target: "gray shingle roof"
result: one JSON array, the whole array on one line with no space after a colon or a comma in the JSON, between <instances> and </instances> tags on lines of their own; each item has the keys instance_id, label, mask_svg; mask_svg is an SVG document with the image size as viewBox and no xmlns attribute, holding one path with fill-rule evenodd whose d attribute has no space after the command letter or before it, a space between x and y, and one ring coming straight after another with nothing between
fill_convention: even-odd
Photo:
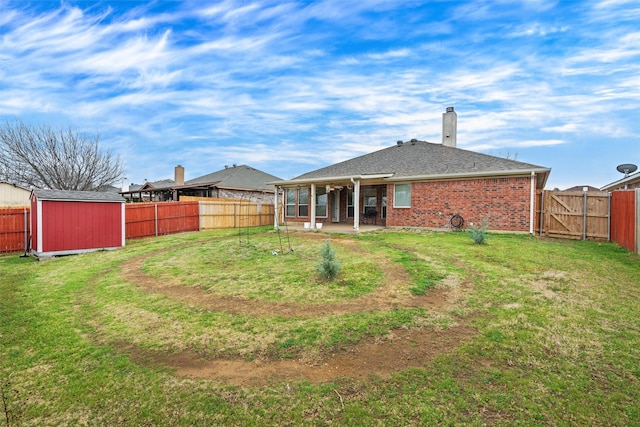
<instances>
[{"instance_id":1,"label":"gray shingle roof","mask_svg":"<svg viewBox=\"0 0 640 427\"><path fill-rule=\"evenodd\" d=\"M163 189L169 190L175 185L174 181L170 179L165 179L151 182L148 181L142 184L133 184L129 186L129 192L141 191L144 188L148 189L142 191L159 190L165 190Z\"/></svg>"},{"instance_id":2,"label":"gray shingle roof","mask_svg":"<svg viewBox=\"0 0 640 427\"><path fill-rule=\"evenodd\" d=\"M545 171L547 174L550 169L535 165L446 146L439 144L422 141L410 141L303 174L292 180L300 180L326 178L342 176L385 174L393 174L393 180L405 177L458 175L486 173L488 175L519 171L525 172L534 170Z\"/></svg>"},{"instance_id":3,"label":"gray shingle roof","mask_svg":"<svg viewBox=\"0 0 640 427\"><path fill-rule=\"evenodd\" d=\"M269 190L273 191L275 187L265 183L280 180L279 178L246 165L240 165L236 166L230 167L200 177L185 181L185 185L208 184L215 183L218 188L253 190Z\"/></svg>"},{"instance_id":4,"label":"gray shingle roof","mask_svg":"<svg viewBox=\"0 0 640 427\"><path fill-rule=\"evenodd\" d=\"M111 192L99 192L81 191L34 189L32 193L40 200L55 200L78 201L88 201L111 202L123 202L125 201L120 194Z\"/></svg>"}]
</instances>

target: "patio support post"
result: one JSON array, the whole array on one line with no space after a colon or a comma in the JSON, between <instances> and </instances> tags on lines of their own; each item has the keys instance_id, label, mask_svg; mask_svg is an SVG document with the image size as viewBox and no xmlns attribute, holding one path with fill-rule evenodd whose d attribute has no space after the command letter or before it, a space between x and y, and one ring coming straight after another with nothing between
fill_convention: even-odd
<instances>
[{"instance_id":1,"label":"patio support post","mask_svg":"<svg viewBox=\"0 0 640 427\"><path fill-rule=\"evenodd\" d=\"M309 203L310 205L310 227L313 231L316 227L316 185L315 183L311 183L311 191Z\"/></svg>"},{"instance_id":2,"label":"patio support post","mask_svg":"<svg viewBox=\"0 0 640 427\"><path fill-rule=\"evenodd\" d=\"M351 180L354 185L354 201L353 199L354 207L354 230L359 231L360 207L360 180L358 179L351 178Z\"/></svg>"},{"instance_id":3,"label":"patio support post","mask_svg":"<svg viewBox=\"0 0 640 427\"><path fill-rule=\"evenodd\" d=\"M281 188L276 186L274 194L274 230L278 230L279 228L278 201L280 189Z\"/></svg>"}]
</instances>

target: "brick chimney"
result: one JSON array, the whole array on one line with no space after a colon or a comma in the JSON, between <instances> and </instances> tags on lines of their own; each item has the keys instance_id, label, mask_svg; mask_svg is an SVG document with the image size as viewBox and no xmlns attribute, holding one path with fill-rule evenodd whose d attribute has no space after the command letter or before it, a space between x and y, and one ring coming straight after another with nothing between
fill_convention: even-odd
<instances>
[{"instance_id":1,"label":"brick chimney","mask_svg":"<svg viewBox=\"0 0 640 427\"><path fill-rule=\"evenodd\" d=\"M445 113L443 113L442 132L442 145L455 148L457 143L457 115L453 107L447 107Z\"/></svg>"},{"instance_id":2,"label":"brick chimney","mask_svg":"<svg viewBox=\"0 0 640 427\"><path fill-rule=\"evenodd\" d=\"M174 175L174 181L176 185L184 185L184 167L178 164L175 168Z\"/></svg>"}]
</instances>

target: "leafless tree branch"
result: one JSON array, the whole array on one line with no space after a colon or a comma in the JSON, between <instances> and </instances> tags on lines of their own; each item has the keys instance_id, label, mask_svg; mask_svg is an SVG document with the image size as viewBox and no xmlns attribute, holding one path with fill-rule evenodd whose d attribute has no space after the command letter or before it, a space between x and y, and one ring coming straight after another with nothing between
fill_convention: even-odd
<instances>
[{"instance_id":1,"label":"leafless tree branch","mask_svg":"<svg viewBox=\"0 0 640 427\"><path fill-rule=\"evenodd\" d=\"M89 137L72 129L54 129L47 125L34 126L18 120L0 125L0 178L15 183L38 188L85 191L102 189L121 180L124 175L121 159L108 150L101 150L99 144L99 135Z\"/></svg>"}]
</instances>

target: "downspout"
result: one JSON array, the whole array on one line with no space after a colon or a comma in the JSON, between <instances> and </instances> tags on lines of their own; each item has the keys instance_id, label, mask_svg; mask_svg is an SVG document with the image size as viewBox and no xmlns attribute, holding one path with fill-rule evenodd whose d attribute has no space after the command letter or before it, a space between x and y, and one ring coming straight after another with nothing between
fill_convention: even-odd
<instances>
[{"instance_id":1,"label":"downspout","mask_svg":"<svg viewBox=\"0 0 640 427\"><path fill-rule=\"evenodd\" d=\"M530 201L530 221L529 234L532 235L534 234L535 210L535 178L536 176L534 170L531 173L531 178Z\"/></svg>"},{"instance_id":2,"label":"downspout","mask_svg":"<svg viewBox=\"0 0 640 427\"><path fill-rule=\"evenodd\" d=\"M354 185L354 227L353 225L354 230L359 231L359 213L360 209L359 202L360 196L359 198L360 190L360 179L356 180L352 177L353 178L349 178Z\"/></svg>"}]
</instances>

